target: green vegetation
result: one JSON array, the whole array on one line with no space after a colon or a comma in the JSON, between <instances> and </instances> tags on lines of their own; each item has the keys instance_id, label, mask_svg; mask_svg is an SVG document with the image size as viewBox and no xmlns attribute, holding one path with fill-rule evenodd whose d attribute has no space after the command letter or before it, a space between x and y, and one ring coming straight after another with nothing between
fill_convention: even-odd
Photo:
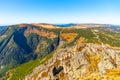
<instances>
[{"instance_id":1,"label":"green vegetation","mask_svg":"<svg viewBox=\"0 0 120 80\"><path fill-rule=\"evenodd\" d=\"M0 41L1 45L0 43L0 52L5 52L6 54L7 51L5 51L10 49L11 47L12 46L12 48L14 46L15 48L15 45L14 45L9 46L9 45L6 44L14 37L12 37L12 33L17 29L13 27L10 29L5 31L4 35L8 35ZM7 56L0 54L0 57L4 57L3 61L1 61L5 64L3 64L3 68L1 69L0 70L0 76L2 76L7 70L11 68L15 65L17 65L16 61L12 61L11 58L7 58ZM12 56L12 53L11 55L10 53L8 57ZM15 44L11 42L10 42L9 44ZM6 50L5 50L4 51L5 46L6 48ZM8 64L6 64L7 62ZM11 51L9 51L9 52L10 52ZM11 63L9 63L9 62L10 62Z\"/></svg>"},{"instance_id":2,"label":"green vegetation","mask_svg":"<svg viewBox=\"0 0 120 80\"><path fill-rule=\"evenodd\" d=\"M91 43L97 43L96 39L94 37L96 36L92 33L91 29L71 29L69 30L65 29L61 32L64 33L77 33L78 35L72 42L66 45L67 46L72 46L76 41L78 39L81 37L85 37L87 39L86 42Z\"/></svg>"},{"instance_id":3,"label":"green vegetation","mask_svg":"<svg viewBox=\"0 0 120 80\"><path fill-rule=\"evenodd\" d=\"M63 28L60 28L56 29L47 29L50 31L54 32L55 34L59 34L62 29Z\"/></svg>"},{"instance_id":4,"label":"green vegetation","mask_svg":"<svg viewBox=\"0 0 120 80\"><path fill-rule=\"evenodd\" d=\"M20 65L19 66L14 69L16 70L14 70L9 74L13 74L12 75L10 79L11 80L21 80L27 75L31 73L35 67L39 66L39 65L44 63L49 59L52 57L53 53L51 53L49 54L44 57L39 58L35 60L32 60L24 64Z\"/></svg>"},{"instance_id":5,"label":"green vegetation","mask_svg":"<svg viewBox=\"0 0 120 80\"><path fill-rule=\"evenodd\" d=\"M7 71L7 70L11 68L15 65L16 65L18 64L14 61L11 62L3 67L0 71L0 73L1 75Z\"/></svg>"},{"instance_id":6,"label":"green vegetation","mask_svg":"<svg viewBox=\"0 0 120 80\"><path fill-rule=\"evenodd\" d=\"M115 47L120 47L120 33L110 32L111 31L97 30L99 31L94 33L96 33L96 35L91 31L95 29L73 29L67 30L69 29L63 29L62 33L76 33L79 35L70 43L65 45L64 47L69 46L71 46L75 44L76 40L80 38L81 37L82 37L86 38L86 42L88 43L92 43L103 44L101 43L105 44L108 44ZM99 38L96 38L97 37Z\"/></svg>"},{"instance_id":7,"label":"green vegetation","mask_svg":"<svg viewBox=\"0 0 120 80\"><path fill-rule=\"evenodd\" d=\"M107 31L100 31L98 32L99 38L104 44L108 44L115 47L120 47L120 33L115 33Z\"/></svg>"},{"instance_id":8,"label":"green vegetation","mask_svg":"<svg viewBox=\"0 0 120 80\"><path fill-rule=\"evenodd\" d=\"M24 36L24 33L27 29L29 27L24 27L20 28L16 25L12 25L14 26L10 26L1 33L0 34L4 36L2 37L4 38L0 39L0 58L1 60L0 67L3 67L0 70L0 77L4 75L5 72L12 68L16 66L35 59L46 55L52 51L58 46L58 42L57 38L46 38L48 37L37 35L39 34L32 33L26 36L25 34ZM39 29L43 31L48 32L49 30L41 28L37 28L39 31ZM38 50L35 49L38 48ZM34 27L33 25L32 27Z\"/></svg>"},{"instance_id":9,"label":"green vegetation","mask_svg":"<svg viewBox=\"0 0 120 80\"><path fill-rule=\"evenodd\" d=\"M40 40L41 37L39 35L35 34L31 33L33 34L31 34L26 37L27 39L27 43L30 47L31 48L34 50L35 50L35 48L38 44Z\"/></svg>"},{"instance_id":10,"label":"green vegetation","mask_svg":"<svg viewBox=\"0 0 120 80\"><path fill-rule=\"evenodd\" d=\"M25 36L24 33L24 28L19 28L16 26L12 26L10 27L4 31L3 32L5 36L2 36L4 37L0 39L0 56L1 62L0 66L4 66L0 71L0 75L4 73L8 70L13 68L14 67L15 67L14 70L13 70L9 73L13 75L11 75L11 80L17 80L22 79L27 75L31 73L35 67L40 66L38 65L42 64L50 58L52 57L52 53L50 54L49 54L50 52L55 50L59 44L61 38L61 34L64 33L68 34L69 33L74 33L77 35L74 37L72 36L72 40L69 36L68 39L71 39L67 44L67 42L66 38L62 40L66 42L65 44L61 47L69 47L75 44L78 39L80 39L80 37L84 38L83 42L89 43L106 44L110 45L114 47L120 47L120 33L116 33L108 31L100 30L96 28L77 29L73 28L72 28L48 29L38 27L34 27L36 28L39 30L46 32L52 32L56 34L58 36L55 38L47 38L49 37L39 35L35 33L30 33L29 35ZM31 26L33 27L35 26ZM27 29L26 27L25 29ZM40 57L42 58L39 58ZM24 63L26 64L23 64Z\"/></svg>"}]
</instances>

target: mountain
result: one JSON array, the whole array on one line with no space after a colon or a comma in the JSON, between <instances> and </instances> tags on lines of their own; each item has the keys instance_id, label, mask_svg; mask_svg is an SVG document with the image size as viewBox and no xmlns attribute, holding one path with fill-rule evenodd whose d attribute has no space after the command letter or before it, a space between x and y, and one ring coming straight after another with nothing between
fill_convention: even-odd
<instances>
[{"instance_id":1,"label":"mountain","mask_svg":"<svg viewBox=\"0 0 120 80\"><path fill-rule=\"evenodd\" d=\"M61 25L56 25L41 23L39 24L21 24L9 26L7 29L2 30L2 32L0 32L0 57L1 63L0 61L1 70L0 68L1 79L4 80L97 80L112 79L119 80L120 78L120 70L119 66L120 64L120 38L119 27L112 27L112 25L98 24L74 24L66 25L62 28Z\"/></svg>"},{"instance_id":2,"label":"mountain","mask_svg":"<svg viewBox=\"0 0 120 80\"><path fill-rule=\"evenodd\" d=\"M76 24L70 23L68 24L58 24L55 26L66 27L70 27L78 25Z\"/></svg>"},{"instance_id":3,"label":"mountain","mask_svg":"<svg viewBox=\"0 0 120 80\"><path fill-rule=\"evenodd\" d=\"M52 51L58 46L59 42L59 38L58 33L53 32L47 29L40 27L27 24L21 24L19 25L14 25L10 26L6 29L1 32L0 35L0 62L1 60L0 65L0 74L4 73L5 72L10 68L11 68L17 65L22 64L30 60L33 60L42 56L44 56Z\"/></svg>"}]
</instances>

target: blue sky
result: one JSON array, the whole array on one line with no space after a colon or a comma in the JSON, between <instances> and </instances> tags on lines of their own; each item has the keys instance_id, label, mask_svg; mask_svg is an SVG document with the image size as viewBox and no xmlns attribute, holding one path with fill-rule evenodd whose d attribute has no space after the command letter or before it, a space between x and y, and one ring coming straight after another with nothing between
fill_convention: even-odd
<instances>
[{"instance_id":1,"label":"blue sky","mask_svg":"<svg viewBox=\"0 0 120 80\"><path fill-rule=\"evenodd\" d=\"M0 25L16 24L23 23L55 23L53 24L60 23L94 23L111 24L120 24L120 0L0 0Z\"/></svg>"}]
</instances>

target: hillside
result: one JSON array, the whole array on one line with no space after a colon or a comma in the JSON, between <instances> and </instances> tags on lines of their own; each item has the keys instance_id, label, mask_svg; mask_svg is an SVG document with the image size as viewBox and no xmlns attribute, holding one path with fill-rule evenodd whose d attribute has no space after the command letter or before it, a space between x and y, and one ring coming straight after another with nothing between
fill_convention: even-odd
<instances>
[{"instance_id":1,"label":"hillside","mask_svg":"<svg viewBox=\"0 0 120 80\"><path fill-rule=\"evenodd\" d=\"M22 64L30 60L34 60L34 59L44 56L52 51L58 46L59 42L59 38L58 33L55 33L48 30L44 28L40 27L27 24L21 24L23 25L19 24L21 25L14 25L10 26L6 29L2 31L1 30L0 37L0 62L1 60L0 65L0 74L1 74L7 71L8 69L20 64Z\"/></svg>"},{"instance_id":2,"label":"hillside","mask_svg":"<svg viewBox=\"0 0 120 80\"><path fill-rule=\"evenodd\" d=\"M0 41L0 58L1 62L0 64L1 68L0 71L2 78L0 79L7 80L5 79L12 80L64 80L88 80L88 79L92 80L97 79L97 80L108 79L120 79L119 71L120 71L119 65L120 65L119 61L120 45L120 28L118 27L113 27L108 25L96 24L70 24L73 26L64 25L61 27L63 25L41 24L37 25L33 24L18 24L20 25L16 25L10 26L4 30L0 33L1 36Z\"/></svg>"}]
</instances>

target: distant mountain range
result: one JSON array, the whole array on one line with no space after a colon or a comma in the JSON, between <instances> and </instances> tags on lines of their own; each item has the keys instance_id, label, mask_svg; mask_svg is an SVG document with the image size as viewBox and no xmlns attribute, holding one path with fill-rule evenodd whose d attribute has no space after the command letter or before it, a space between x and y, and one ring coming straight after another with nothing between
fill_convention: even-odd
<instances>
[{"instance_id":1,"label":"distant mountain range","mask_svg":"<svg viewBox=\"0 0 120 80\"><path fill-rule=\"evenodd\" d=\"M8 27L6 26L0 26L0 31L1 31L6 28Z\"/></svg>"},{"instance_id":2,"label":"distant mountain range","mask_svg":"<svg viewBox=\"0 0 120 80\"><path fill-rule=\"evenodd\" d=\"M77 26L76 25L78 24L70 23L68 24L56 24L56 26L65 27Z\"/></svg>"}]
</instances>

